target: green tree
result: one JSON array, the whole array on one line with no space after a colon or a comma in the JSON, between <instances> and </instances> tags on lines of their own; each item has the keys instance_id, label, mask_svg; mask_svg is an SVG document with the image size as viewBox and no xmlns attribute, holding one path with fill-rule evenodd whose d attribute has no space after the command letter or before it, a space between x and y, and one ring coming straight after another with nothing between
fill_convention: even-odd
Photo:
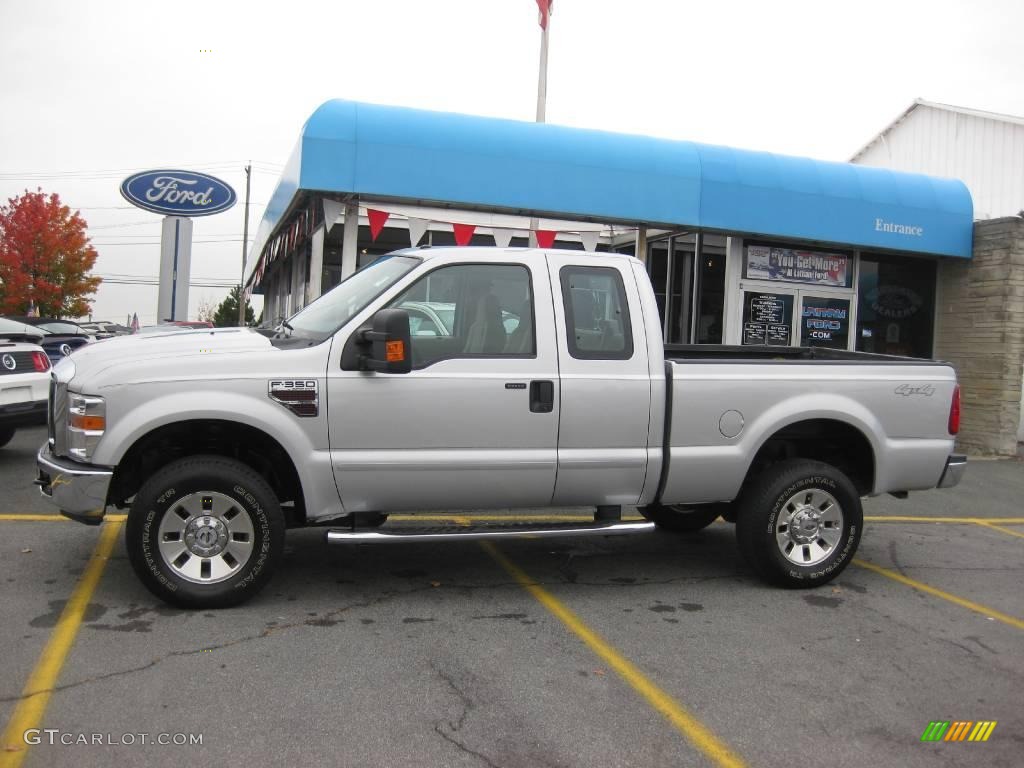
<instances>
[{"instance_id":1,"label":"green tree","mask_svg":"<svg viewBox=\"0 0 1024 768\"><path fill-rule=\"evenodd\" d=\"M217 308L213 317L213 322L216 327L233 327L238 325L240 286L233 286L226 297ZM246 325L252 325L254 321L254 312L249 301L246 300L245 317Z\"/></svg>"}]
</instances>

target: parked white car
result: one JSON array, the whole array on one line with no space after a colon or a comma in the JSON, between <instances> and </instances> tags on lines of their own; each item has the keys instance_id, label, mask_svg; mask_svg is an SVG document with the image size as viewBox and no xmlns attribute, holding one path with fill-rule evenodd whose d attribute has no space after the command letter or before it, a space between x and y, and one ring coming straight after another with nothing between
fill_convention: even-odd
<instances>
[{"instance_id":1,"label":"parked white car","mask_svg":"<svg viewBox=\"0 0 1024 768\"><path fill-rule=\"evenodd\" d=\"M0 338L0 447L7 445L13 437L18 427L46 423L50 364L46 352L37 344L14 342Z\"/></svg>"}]
</instances>

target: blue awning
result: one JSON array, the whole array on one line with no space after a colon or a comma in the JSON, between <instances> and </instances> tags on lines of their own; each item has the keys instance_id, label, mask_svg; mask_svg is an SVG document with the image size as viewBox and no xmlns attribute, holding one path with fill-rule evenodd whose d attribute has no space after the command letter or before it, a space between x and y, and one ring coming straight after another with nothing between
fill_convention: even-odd
<instances>
[{"instance_id":1,"label":"blue awning","mask_svg":"<svg viewBox=\"0 0 1024 768\"><path fill-rule=\"evenodd\" d=\"M969 191L961 181L854 165L655 138L516 121L333 100L319 107L307 122L257 232L252 253L258 256L296 195L305 190L536 214L552 218L582 218L665 227L685 227L967 258L971 257L973 208Z\"/></svg>"}]
</instances>

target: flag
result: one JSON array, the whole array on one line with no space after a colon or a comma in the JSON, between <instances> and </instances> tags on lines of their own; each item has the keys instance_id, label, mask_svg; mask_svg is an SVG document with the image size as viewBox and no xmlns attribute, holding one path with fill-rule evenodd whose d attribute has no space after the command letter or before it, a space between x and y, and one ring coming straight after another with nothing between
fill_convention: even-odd
<instances>
[{"instance_id":1,"label":"flag","mask_svg":"<svg viewBox=\"0 0 1024 768\"><path fill-rule=\"evenodd\" d=\"M372 209L367 208L367 213L372 241L376 240L390 215L389 212Z\"/></svg>"},{"instance_id":2,"label":"flag","mask_svg":"<svg viewBox=\"0 0 1024 768\"><path fill-rule=\"evenodd\" d=\"M548 23L548 19L552 11L553 4L553 0L536 0L539 12L539 24L542 29L546 29Z\"/></svg>"},{"instance_id":3,"label":"flag","mask_svg":"<svg viewBox=\"0 0 1024 768\"><path fill-rule=\"evenodd\" d=\"M469 244L473 236L476 226L476 225L453 223L452 225L455 239L458 246L464 246Z\"/></svg>"},{"instance_id":4,"label":"flag","mask_svg":"<svg viewBox=\"0 0 1024 768\"><path fill-rule=\"evenodd\" d=\"M138 318L137 313L134 313L132 319L131 325L131 329L133 333L138 332L139 328L139 322Z\"/></svg>"},{"instance_id":5,"label":"flag","mask_svg":"<svg viewBox=\"0 0 1024 768\"><path fill-rule=\"evenodd\" d=\"M539 247L544 248L553 248L557 232L552 230L541 230L539 229L535 231L536 240Z\"/></svg>"}]
</instances>

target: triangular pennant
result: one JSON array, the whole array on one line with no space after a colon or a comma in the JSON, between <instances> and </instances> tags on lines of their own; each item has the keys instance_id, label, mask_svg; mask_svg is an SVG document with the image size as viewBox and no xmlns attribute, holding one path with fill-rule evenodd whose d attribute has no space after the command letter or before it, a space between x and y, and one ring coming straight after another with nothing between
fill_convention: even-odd
<instances>
[{"instance_id":1,"label":"triangular pennant","mask_svg":"<svg viewBox=\"0 0 1024 768\"><path fill-rule=\"evenodd\" d=\"M344 209L344 204L334 200L323 199L325 233L329 233L331 228L337 221L340 217Z\"/></svg>"},{"instance_id":2,"label":"triangular pennant","mask_svg":"<svg viewBox=\"0 0 1024 768\"><path fill-rule=\"evenodd\" d=\"M426 219L409 217L408 220L410 243L411 247L416 247L425 234L430 222Z\"/></svg>"},{"instance_id":3,"label":"triangular pennant","mask_svg":"<svg viewBox=\"0 0 1024 768\"><path fill-rule=\"evenodd\" d=\"M514 233L512 229L494 228L492 231L494 238L496 247L503 248L509 248Z\"/></svg>"},{"instance_id":4,"label":"triangular pennant","mask_svg":"<svg viewBox=\"0 0 1024 768\"><path fill-rule=\"evenodd\" d=\"M581 241L585 251L590 252L596 251L596 249L600 235L600 231L585 231L580 233Z\"/></svg>"},{"instance_id":5,"label":"triangular pennant","mask_svg":"<svg viewBox=\"0 0 1024 768\"><path fill-rule=\"evenodd\" d=\"M390 214L389 212L372 209L367 208L367 213L370 227L371 239L375 241L383 228Z\"/></svg>"},{"instance_id":6,"label":"triangular pennant","mask_svg":"<svg viewBox=\"0 0 1024 768\"><path fill-rule=\"evenodd\" d=\"M459 224L452 224L454 235L457 245L464 246L469 244L476 229L476 225L466 224Z\"/></svg>"},{"instance_id":7,"label":"triangular pennant","mask_svg":"<svg viewBox=\"0 0 1024 768\"><path fill-rule=\"evenodd\" d=\"M553 248L554 243L557 232L552 230L536 230L535 234L538 246L541 248Z\"/></svg>"}]
</instances>

